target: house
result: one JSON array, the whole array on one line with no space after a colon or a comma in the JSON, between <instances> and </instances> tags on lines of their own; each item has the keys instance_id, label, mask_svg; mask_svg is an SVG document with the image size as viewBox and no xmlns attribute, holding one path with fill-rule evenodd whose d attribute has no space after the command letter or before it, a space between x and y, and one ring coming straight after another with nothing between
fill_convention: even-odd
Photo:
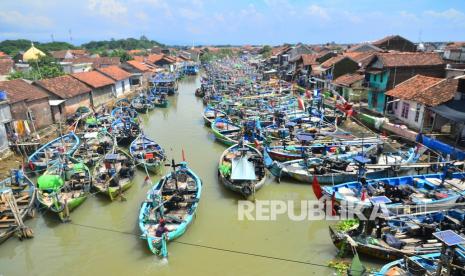
<instances>
[{"instance_id":1,"label":"house","mask_svg":"<svg viewBox=\"0 0 465 276\"><path fill-rule=\"evenodd\" d=\"M112 79L102 74L97 71L91 71L89 72L85 72L72 74L71 76L87 85L92 89L91 94L91 104L93 107L97 107L101 106L105 104L115 97L116 97L115 93L115 89L114 87L116 82Z\"/></svg>"},{"instance_id":2,"label":"house","mask_svg":"<svg viewBox=\"0 0 465 276\"><path fill-rule=\"evenodd\" d=\"M118 57L76 57L78 58L64 59L59 63L64 67L65 72L72 74L73 73L77 73L90 71L92 69L101 68L116 65L118 66L121 65L120 58ZM69 64L71 64L71 69L66 69L65 67Z\"/></svg>"},{"instance_id":3,"label":"house","mask_svg":"<svg viewBox=\"0 0 465 276\"><path fill-rule=\"evenodd\" d=\"M4 153L8 151L9 147L8 138L8 132L10 131L11 127L10 122L11 124L12 118L12 117L9 104L7 98L6 97L2 99L0 99L0 156L4 155Z\"/></svg>"},{"instance_id":4,"label":"house","mask_svg":"<svg viewBox=\"0 0 465 276\"><path fill-rule=\"evenodd\" d=\"M443 58L446 60L454 62L465 62L465 42L456 42L448 44L447 44L444 50Z\"/></svg>"},{"instance_id":5,"label":"house","mask_svg":"<svg viewBox=\"0 0 465 276\"><path fill-rule=\"evenodd\" d=\"M463 83L460 79L450 79L431 77L420 75L415 76L399 84L385 94L395 99L393 107L390 111L397 119L403 122L411 128L424 132L429 131L439 131L445 134L451 134L457 142L462 141L465 136L464 124L465 122L465 78Z\"/></svg>"},{"instance_id":6,"label":"house","mask_svg":"<svg viewBox=\"0 0 465 276\"><path fill-rule=\"evenodd\" d=\"M49 102L48 94L39 88L22 79L13 80L0 82L0 90L5 91L9 100L10 107L12 118L13 120L22 121L27 121L32 122L35 128L41 128L52 124L53 120Z\"/></svg>"},{"instance_id":7,"label":"house","mask_svg":"<svg viewBox=\"0 0 465 276\"><path fill-rule=\"evenodd\" d=\"M338 55L327 60L320 65L318 70L323 78L331 80L335 79L345 74L350 73L354 73L359 68L358 63L349 57L342 55Z\"/></svg>"},{"instance_id":8,"label":"house","mask_svg":"<svg viewBox=\"0 0 465 276\"><path fill-rule=\"evenodd\" d=\"M34 85L40 88L49 95L50 100L60 100L64 101L57 105L51 107L53 116L56 122L59 120L61 115L65 115L60 118L62 118L74 114L80 106L84 106L91 107L91 88L69 75L66 75L58 77L40 80L33 83Z\"/></svg>"},{"instance_id":9,"label":"house","mask_svg":"<svg viewBox=\"0 0 465 276\"><path fill-rule=\"evenodd\" d=\"M351 52L363 53L364 52L380 52L384 50L380 48L373 45L369 43L361 43L348 48L346 52L350 53Z\"/></svg>"},{"instance_id":10,"label":"house","mask_svg":"<svg viewBox=\"0 0 465 276\"><path fill-rule=\"evenodd\" d=\"M384 114L386 101L384 93L393 88L398 84L418 74L426 76L441 78L445 75L445 65L441 57L436 53L412 52L390 52L388 53L376 53L375 56L367 66L365 72L368 91L368 108L373 111Z\"/></svg>"},{"instance_id":11,"label":"house","mask_svg":"<svg viewBox=\"0 0 465 276\"><path fill-rule=\"evenodd\" d=\"M133 86L142 85L140 86L145 86L152 77L153 72L152 71L145 63L134 60L130 60L122 64L123 69L131 74L130 81L130 85Z\"/></svg>"},{"instance_id":12,"label":"house","mask_svg":"<svg viewBox=\"0 0 465 276\"><path fill-rule=\"evenodd\" d=\"M5 59L0 59L0 81L8 80L7 79L10 73L12 73L14 70L14 61L11 59L3 58Z\"/></svg>"},{"instance_id":13,"label":"house","mask_svg":"<svg viewBox=\"0 0 465 276\"><path fill-rule=\"evenodd\" d=\"M366 52L346 52L342 54L352 59L354 61L358 63L359 69L360 72L364 72L366 68L367 65L374 59L375 55L376 52L368 51L364 51Z\"/></svg>"},{"instance_id":14,"label":"house","mask_svg":"<svg viewBox=\"0 0 465 276\"><path fill-rule=\"evenodd\" d=\"M96 70L108 77L109 77L115 81L115 91L116 97L120 97L130 92L130 80L131 74L129 73L117 66L110 66L103 68L98 69Z\"/></svg>"},{"instance_id":15,"label":"house","mask_svg":"<svg viewBox=\"0 0 465 276\"><path fill-rule=\"evenodd\" d=\"M56 59L60 61L64 60L65 59L70 59L88 56L89 54L86 50L80 49L77 49L73 50L64 50L54 51L50 51L51 56Z\"/></svg>"},{"instance_id":16,"label":"house","mask_svg":"<svg viewBox=\"0 0 465 276\"><path fill-rule=\"evenodd\" d=\"M364 102L367 100L366 91L363 86L364 78L364 74L353 73L349 73L338 77L332 83L335 88L347 101L352 102L359 102L363 101Z\"/></svg>"},{"instance_id":17,"label":"house","mask_svg":"<svg viewBox=\"0 0 465 276\"><path fill-rule=\"evenodd\" d=\"M412 42L399 35L391 35L378 40L371 43L373 45L384 50L392 50L404 52L414 52L417 50L417 46Z\"/></svg>"},{"instance_id":18,"label":"house","mask_svg":"<svg viewBox=\"0 0 465 276\"><path fill-rule=\"evenodd\" d=\"M289 56L289 60L292 60L298 57L303 54L310 54L315 53L310 47L300 43L291 48L292 49L288 52Z\"/></svg>"}]
</instances>

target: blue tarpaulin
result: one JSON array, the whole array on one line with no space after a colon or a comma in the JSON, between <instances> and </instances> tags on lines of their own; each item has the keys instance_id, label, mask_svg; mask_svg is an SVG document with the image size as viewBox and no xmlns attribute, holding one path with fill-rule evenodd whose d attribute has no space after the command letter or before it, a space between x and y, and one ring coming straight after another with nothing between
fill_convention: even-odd
<instances>
[{"instance_id":1,"label":"blue tarpaulin","mask_svg":"<svg viewBox=\"0 0 465 276\"><path fill-rule=\"evenodd\" d=\"M445 155L450 155L451 160L461 160L459 161L465 160L465 151L459 149L450 145L430 137L426 136L420 133L417 137L417 141L421 143L427 147L431 149L439 152Z\"/></svg>"}]
</instances>

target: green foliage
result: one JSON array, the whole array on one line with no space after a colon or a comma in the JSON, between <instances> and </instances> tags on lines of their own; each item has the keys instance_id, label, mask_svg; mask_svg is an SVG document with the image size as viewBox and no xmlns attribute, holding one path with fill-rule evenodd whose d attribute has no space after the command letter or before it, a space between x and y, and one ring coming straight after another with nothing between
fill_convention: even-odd
<instances>
[{"instance_id":1,"label":"green foliage","mask_svg":"<svg viewBox=\"0 0 465 276\"><path fill-rule=\"evenodd\" d=\"M44 56L36 60L29 62L30 69L24 72L18 71L11 73L8 77L9 80L21 78L24 79L33 80L33 81L42 79L51 78L59 76L64 75L63 69L59 63L53 58L49 56Z\"/></svg>"},{"instance_id":2,"label":"green foliage","mask_svg":"<svg viewBox=\"0 0 465 276\"><path fill-rule=\"evenodd\" d=\"M235 56L235 54L231 49L227 48L222 48L217 52L212 52L208 50L208 48L207 47L204 51L206 52L200 57L200 61L205 63L206 62L210 62L214 60L221 59L226 57L230 57Z\"/></svg>"},{"instance_id":3,"label":"green foliage","mask_svg":"<svg viewBox=\"0 0 465 276\"><path fill-rule=\"evenodd\" d=\"M81 46L91 51L113 50L116 49L130 50L139 49L148 49L154 46L164 46L157 41L151 40L144 36L140 36L142 37L139 39L132 38L122 39L115 40L115 39L99 41L92 41L84 44Z\"/></svg>"},{"instance_id":4,"label":"green foliage","mask_svg":"<svg viewBox=\"0 0 465 276\"><path fill-rule=\"evenodd\" d=\"M270 56L271 56L272 50L271 46L267 45L265 45L260 51L259 53L264 57L266 58Z\"/></svg>"},{"instance_id":5,"label":"green foliage","mask_svg":"<svg viewBox=\"0 0 465 276\"><path fill-rule=\"evenodd\" d=\"M112 52L108 55L111 57L120 57L121 62L126 62L124 61L132 60L133 58L132 56L128 54L125 50L119 49L118 49L111 51Z\"/></svg>"},{"instance_id":6,"label":"green foliage","mask_svg":"<svg viewBox=\"0 0 465 276\"><path fill-rule=\"evenodd\" d=\"M356 219L347 219L349 220L344 220L337 223L336 228L337 230L342 232L346 232L350 230L359 225L359 221Z\"/></svg>"},{"instance_id":7,"label":"green foliage","mask_svg":"<svg viewBox=\"0 0 465 276\"><path fill-rule=\"evenodd\" d=\"M24 39L19 39L15 40L5 40L0 43L0 50L11 56L15 56L17 54L21 51L27 51L31 46L31 41ZM42 51L47 52L61 50L72 49L76 49L75 46L66 42L50 42L46 43L34 42L34 46Z\"/></svg>"},{"instance_id":8,"label":"green foliage","mask_svg":"<svg viewBox=\"0 0 465 276\"><path fill-rule=\"evenodd\" d=\"M347 275L347 272L350 267L350 263L343 261L339 261L333 260L328 263L328 267L332 268L336 270L337 275Z\"/></svg>"}]
</instances>

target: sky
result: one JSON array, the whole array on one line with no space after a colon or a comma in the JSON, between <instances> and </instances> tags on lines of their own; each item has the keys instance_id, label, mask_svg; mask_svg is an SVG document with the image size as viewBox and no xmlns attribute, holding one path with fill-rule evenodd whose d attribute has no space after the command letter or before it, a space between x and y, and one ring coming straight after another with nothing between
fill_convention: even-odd
<instances>
[{"instance_id":1,"label":"sky","mask_svg":"<svg viewBox=\"0 0 465 276\"><path fill-rule=\"evenodd\" d=\"M284 43L324 43L334 41L338 43L351 43L371 41L393 34L399 34L414 42L427 41L450 41L465 40L465 0L326 0L322 1L284 0L258 0L254 1L232 0L72 0L0 0L0 40L23 38L41 42L64 41L77 45L93 40L102 40L146 36L151 39L167 44L189 45L208 44L265 44L276 45Z\"/></svg>"}]
</instances>

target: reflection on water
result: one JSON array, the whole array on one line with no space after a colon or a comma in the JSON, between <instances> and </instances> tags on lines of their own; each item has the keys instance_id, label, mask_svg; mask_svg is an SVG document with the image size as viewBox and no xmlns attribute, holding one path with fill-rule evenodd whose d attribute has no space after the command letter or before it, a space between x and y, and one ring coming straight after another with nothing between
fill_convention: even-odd
<instances>
[{"instance_id":1,"label":"reflection on water","mask_svg":"<svg viewBox=\"0 0 465 276\"><path fill-rule=\"evenodd\" d=\"M105 197L93 196L71 214L72 224L62 224L55 221L56 216L40 215L26 223L34 229L35 239L20 242L13 238L0 246L0 275L96 275L273 275L307 275L312 272L326 275L334 271L320 267L265 258L178 243L169 244L169 261L161 260L151 254L147 248L145 241L140 239L137 224L138 211L149 187L143 185L144 175L143 170L137 170L135 184L126 194L127 201L117 201L110 203ZM279 216L277 221L237 221L237 201L242 198L222 187L217 180L216 171L218 159L225 148L214 142L213 136L203 124L201 115L202 101L194 96L194 91L199 85L199 78L189 77L179 84L179 95L170 98L170 107L165 109L159 108L142 117L144 131L164 147L169 157L180 161L183 148L189 164L203 180L203 191L196 219L183 237L178 241L217 248L321 264L326 264L337 253L328 235L328 222L315 221L293 222L285 216ZM271 181L257 193L256 199L306 200L314 198L310 186L283 182L279 184ZM157 182L159 176L151 178Z\"/></svg>"}]
</instances>

